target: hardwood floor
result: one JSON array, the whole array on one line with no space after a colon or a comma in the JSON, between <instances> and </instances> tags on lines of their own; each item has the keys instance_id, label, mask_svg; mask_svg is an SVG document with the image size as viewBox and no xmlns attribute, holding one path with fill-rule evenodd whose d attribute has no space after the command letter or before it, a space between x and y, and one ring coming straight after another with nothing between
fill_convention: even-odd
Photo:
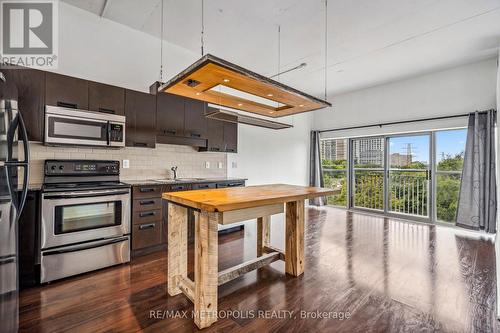
<instances>
[{"instance_id":1,"label":"hardwood floor","mask_svg":"<svg viewBox=\"0 0 500 333\"><path fill-rule=\"evenodd\" d=\"M412 223L399 220L348 212L332 208L306 208L306 272L299 278L284 276L284 262L279 261L237 279L219 287L219 309L225 317L204 332L409 332L431 331L454 332L500 332L500 326L495 317L495 264L493 243L470 233L444 227ZM134 260L131 264L106 269L23 291L20 300L20 332L188 332L197 331L190 316L193 306L183 295L168 298L166 284L166 253L157 253ZM219 271L256 257L256 236L255 223L249 223L243 231L220 237L219 256ZM271 229L271 245L283 248L283 218L273 217ZM319 311L328 313L332 316L350 313L349 319L301 319L301 311ZM163 316L167 310L179 311L178 316L186 310L187 318L159 318L157 311ZM190 250L188 265L192 279L193 256ZM280 315L284 318L250 318L252 314L256 317ZM293 311L292 318L288 318L288 314L279 310ZM258 313L259 309L277 312Z\"/></svg>"}]
</instances>

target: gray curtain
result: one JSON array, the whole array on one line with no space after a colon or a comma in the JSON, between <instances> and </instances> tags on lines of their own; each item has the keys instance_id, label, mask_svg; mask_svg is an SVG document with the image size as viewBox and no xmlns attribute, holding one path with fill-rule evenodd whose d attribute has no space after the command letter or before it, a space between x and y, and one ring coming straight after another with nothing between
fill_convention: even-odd
<instances>
[{"instance_id":1,"label":"gray curtain","mask_svg":"<svg viewBox=\"0 0 500 333\"><path fill-rule=\"evenodd\" d=\"M320 131L311 131L310 144L310 186L320 187L324 186L322 169L320 149ZM309 202L312 205L320 206L324 205L326 201L324 197L317 197L319 198L310 199Z\"/></svg>"},{"instance_id":2,"label":"gray curtain","mask_svg":"<svg viewBox=\"0 0 500 333\"><path fill-rule=\"evenodd\" d=\"M496 180L495 167L496 163L495 148L495 134L496 112L493 110L483 112L479 112L471 113L469 117L467 139L458 208L456 225L467 228L477 230L483 230L490 233L495 233L496 229L496 208L497 204L496 191Z\"/></svg>"}]
</instances>

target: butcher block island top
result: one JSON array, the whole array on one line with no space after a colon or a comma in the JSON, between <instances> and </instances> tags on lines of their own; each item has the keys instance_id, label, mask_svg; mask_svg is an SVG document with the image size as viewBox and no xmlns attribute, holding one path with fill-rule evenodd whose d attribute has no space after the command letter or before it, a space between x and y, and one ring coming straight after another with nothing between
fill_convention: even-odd
<instances>
[{"instance_id":1,"label":"butcher block island top","mask_svg":"<svg viewBox=\"0 0 500 333\"><path fill-rule=\"evenodd\" d=\"M279 184L268 185L187 191L168 193L163 193L163 199L168 201L168 234L167 289L170 296L182 294L194 303L194 321L198 328L206 328L217 321L218 313L218 287L242 275L278 260L285 261L285 273L296 277L304 273L305 266L304 253L304 243L305 199L330 195L336 192L330 189ZM230 224L253 219L257 219L257 258L221 271L218 270L218 225ZM285 251L278 249L270 245L270 231L271 215L285 213ZM187 229L188 209L194 210L195 226L194 267L194 281L189 278L187 272Z\"/></svg>"},{"instance_id":2,"label":"butcher block island top","mask_svg":"<svg viewBox=\"0 0 500 333\"><path fill-rule=\"evenodd\" d=\"M175 192L163 194L163 199L182 205L209 212L223 212L235 210L277 204L294 201L309 199L317 197L332 195L335 191L330 189L315 187L310 187L282 184L265 185L230 188L213 189Z\"/></svg>"}]
</instances>

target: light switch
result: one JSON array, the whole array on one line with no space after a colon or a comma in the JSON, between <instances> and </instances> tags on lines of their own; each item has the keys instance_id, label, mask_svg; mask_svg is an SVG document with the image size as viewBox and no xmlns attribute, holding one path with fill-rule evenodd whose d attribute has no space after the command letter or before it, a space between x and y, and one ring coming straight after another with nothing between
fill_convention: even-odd
<instances>
[{"instance_id":1,"label":"light switch","mask_svg":"<svg viewBox=\"0 0 500 333\"><path fill-rule=\"evenodd\" d=\"M221 169L223 168L223 163L222 162L218 162L218 168Z\"/></svg>"},{"instance_id":2,"label":"light switch","mask_svg":"<svg viewBox=\"0 0 500 333\"><path fill-rule=\"evenodd\" d=\"M235 169L237 168L237 163L238 162L234 161L232 163L232 168Z\"/></svg>"},{"instance_id":3,"label":"light switch","mask_svg":"<svg viewBox=\"0 0 500 333\"><path fill-rule=\"evenodd\" d=\"M127 159L122 161L122 166L124 169L128 169L130 166L129 160Z\"/></svg>"},{"instance_id":4,"label":"light switch","mask_svg":"<svg viewBox=\"0 0 500 333\"><path fill-rule=\"evenodd\" d=\"M210 168L210 162L206 161L205 164L205 168L208 169Z\"/></svg>"}]
</instances>

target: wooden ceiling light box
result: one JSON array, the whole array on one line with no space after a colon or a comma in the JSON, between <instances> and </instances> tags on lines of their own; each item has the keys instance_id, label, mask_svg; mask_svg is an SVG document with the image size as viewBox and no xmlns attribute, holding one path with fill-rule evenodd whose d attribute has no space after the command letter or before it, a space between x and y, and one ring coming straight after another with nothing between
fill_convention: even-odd
<instances>
[{"instance_id":1,"label":"wooden ceiling light box","mask_svg":"<svg viewBox=\"0 0 500 333\"><path fill-rule=\"evenodd\" d=\"M331 106L331 104L273 80L211 55L207 54L185 70L160 87L158 92L165 92L199 100L230 108L275 118L316 110Z\"/></svg>"}]
</instances>

